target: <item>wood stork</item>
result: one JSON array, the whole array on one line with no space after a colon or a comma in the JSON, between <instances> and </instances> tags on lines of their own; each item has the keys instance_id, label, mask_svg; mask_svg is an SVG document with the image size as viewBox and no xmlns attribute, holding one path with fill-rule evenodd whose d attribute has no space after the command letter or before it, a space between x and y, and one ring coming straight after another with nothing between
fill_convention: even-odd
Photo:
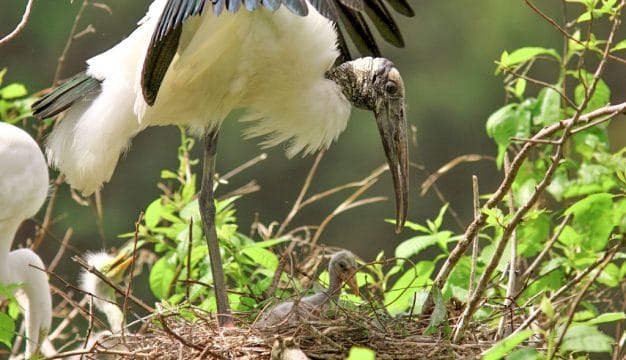
<instances>
[{"instance_id":1,"label":"wood stork","mask_svg":"<svg viewBox=\"0 0 626 360\"><path fill-rule=\"evenodd\" d=\"M276 325L280 324L284 321L294 321L300 318L305 318L316 312L322 311L324 306L331 302L335 302L338 300L343 284L347 283L357 295L360 295L356 281L355 274L358 268L356 257L353 253L347 250L342 250L333 255L328 266L329 278L330 278L328 290L318 292L312 295L304 297L296 301L286 301L278 304L274 307L256 323L256 327L262 327Z\"/></svg>"},{"instance_id":2,"label":"wood stork","mask_svg":"<svg viewBox=\"0 0 626 360\"><path fill-rule=\"evenodd\" d=\"M30 249L10 250L15 235L21 223L26 219L34 216L43 204L48 193L49 186L48 169L42 152L37 144L24 130L0 121L0 284L20 284L21 287L16 296L24 315L26 342L26 358L38 352L40 345L50 329L52 317L52 303L47 274L41 270L45 267L40 257Z\"/></svg>"},{"instance_id":3,"label":"wood stork","mask_svg":"<svg viewBox=\"0 0 626 360\"><path fill-rule=\"evenodd\" d=\"M394 64L386 59L369 57L341 63L351 58L341 27L352 39L360 52L379 56L380 52L366 19L370 19L385 40L396 46L403 46L403 40L386 4L405 15L412 16L414 12L405 0L155 0L135 31L113 48L87 61L88 70L77 75L33 105L34 116L44 119L68 109L62 121L58 122L48 138L47 153L52 164L64 173L69 184L87 194L92 193L111 178L119 157L129 146L131 139L146 127L176 124L184 125L205 139L202 187L199 203L208 244L220 323L225 324L229 312L218 244L214 227L213 179L219 126L229 113L240 108L248 111L241 120L251 124L245 133L246 137L264 137L262 145L271 146L286 142L289 158L298 153L308 154L329 146L346 127L352 105L373 111L394 182L397 214L396 231L400 230L406 218L408 195L408 149L404 103L404 83Z\"/></svg>"}]
</instances>

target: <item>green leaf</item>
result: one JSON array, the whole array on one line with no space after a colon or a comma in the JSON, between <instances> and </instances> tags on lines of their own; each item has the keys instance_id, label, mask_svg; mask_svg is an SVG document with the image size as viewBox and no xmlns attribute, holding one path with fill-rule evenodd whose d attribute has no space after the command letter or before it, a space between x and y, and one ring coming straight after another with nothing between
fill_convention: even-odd
<instances>
[{"instance_id":1,"label":"green leaf","mask_svg":"<svg viewBox=\"0 0 626 360\"><path fill-rule=\"evenodd\" d=\"M165 170L167 169L163 170L162 169L160 176L163 179L177 179L178 177L176 173L170 170Z\"/></svg>"},{"instance_id":2,"label":"green leaf","mask_svg":"<svg viewBox=\"0 0 626 360\"><path fill-rule=\"evenodd\" d=\"M531 257L537 255L544 247L544 242L549 238L550 232L550 218L547 214L543 213L532 219L527 219L518 227L517 234L519 241L519 253L526 257Z\"/></svg>"},{"instance_id":3,"label":"green leaf","mask_svg":"<svg viewBox=\"0 0 626 360\"><path fill-rule=\"evenodd\" d=\"M538 125L544 125L542 126L550 125L559 121L561 117L560 108L561 110L561 97L559 93L555 90L548 87L544 87L540 92L538 96L538 100L540 104L539 115L534 118L533 122Z\"/></svg>"},{"instance_id":4,"label":"green leaf","mask_svg":"<svg viewBox=\"0 0 626 360\"><path fill-rule=\"evenodd\" d=\"M13 83L1 89L0 90L0 98L7 99L12 99L22 97L27 95L28 93L26 88L24 85L17 83Z\"/></svg>"},{"instance_id":5,"label":"green leaf","mask_svg":"<svg viewBox=\"0 0 626 360\"><path fill-rule=\"evenodd\" d=\"M158 225L161 217L160 216L162 210L161 203L161 199L159 198L150 203L146 209L145 213L144 218L145 223L148 228L153 228Z\"/></svg>"},{"instance_id":6,"label":"green leaf","mask_svg":"<svg viewBox=\"0 0 626 360\"><path fill-rule=\"evenodd\" d=\"M517 104L509 104L502 107L490 116L486 123L486 129L488 136L492 138L498 146L498 152L497 163L499 167L502 165L504 154L509 143L511 137L520 137L524 138L529 136L530 132L530 124L531 114L529 110L526 106L522 107Z\"/></svg>"},{"instance_id":7,"label":"green leaf","mask_svg":"<svg viewBox=\"0 0 626 360\"><path fill-rule=\"evenodd\" d=\"M599 251L605 248L609 236L613 229L612 208L613 203L612 201L613 195L608 193L600 193L591 195L575 203L565 211L565 215L572 214L574 217L572 221L572 226L579 234L583 235L581 239L581 245L585 248L594 251Z\"/></svg>"},{"instance_id":8,"label":"green leaf","mask_svg":"<svg viewBox=\"0 0 626 360\"><path fill-rule=\"evenodd\" d=\"M0 311L0 342L6 345L10 350L12 347L12 340L16 330L14 321L11 317L4 313Z\"/></svg>"},{"instance_id":9,"label":"green leaf","mask_svg":"<svg viewBox=\"0 0 626 360\"><path fill-rule=\"evenodd\" d=\"M523 98L527 83L527 81L526 80L522 78L518 78L515 83L514 92L515 96L519 99Z\"/></svg>"},{"instance_id":10,"label":"green leaf","mask_svg":"<svg viewBox=\"0 0 626 360\"><path fill-rule=\"evenodd\" d=\"M511 353L507 358L507 360L541 360L545 359L545 355L533 348L524 347L516 350Z\"/></svg>"},{"instance_id":11,"label":"green leaf","mask_svg":"<svg viewBox=\"0 0 626 360\"><path fill-rule=\"evenodd\" d=\"M172 283L176 274L176 268L168 261L168 257L162 257L155 262L150 272L149 281L150 287L153 293L158 299L162 300L166 299L169 294Z\"/></svg>"},{"instance_id":12,"label":"green leaf","mask_svg":"<svg viewBox=\"0 0 626 360\"><path fill-rule=\"evenodd\" d=\"M610 89L604 80L599 79L594 92L591 96L583 112L589 112L604 106L610 102L610 97L611 93ZM576 72L572 73L572 74L581 82L575 87L575 101L577 105L581 105L586 95L586 93L593 79L593 74L586 72L582 72L582 77Z\"/></svg>"},{"instance_id":13,"label":"green leaf","mask_svg":"<svg viewBox=\"0 0 626 360\"><path fill-rule=\"evenodd\" d=\"M376 353L374 350L364 347L353 346L350 350L349 354L346 360L375 360L376 358Z\"/></svg>"},{"instance_id":14,"label":"green leaf","mask_svg":"<svg viewBox=\"0 0 626 360\"><path fill-rule=\"evenodd\" d=\"M626 39L624 40L619 41L616 45L612 47L610 51L612 52L624 49L626 49Z\"/></svg>"},{"instance_id":15,"label":"green leaf","mask_svg":"<svg viewBox=\"0 0 626 360\"><path fill-rule=\"evenodd\" d=\"M258 242L254 242L253 244L247 245L247 247L251 247L268 248L276 245L290 240L289 238L285 237L284 238L272 239L270 239Z\"/></svg>"},{"instance_id":16,"label":"green leaf","mask_svg":"<svg viewBox=\"0 0 626 360\"><path fill-rule=\"evenodd\" d=\"M604 313L592 319L586 321L582 324L589 325L594 325L618 321L626 319L626 313L620 312L613 312L611 313Z\"/></svg>"},{"instance_id":17,"label":"green leaf","mask_svg":"<svg viewBox=\"0 0 626 360\"><path fill-rule=\"evenodd\" d=\"M430 276L434 270L435 266L434 262L425 260L418 263L413 267L404 272L395 282L393 286L385 292L384 297L387 311L392 315L396 315L404 312L410 309L413 304L413 300L416 293L422 290L430 281Z\"/></svg>"},{"instance_id":18,"label":"green leaf","mask_svg":"<svg viewBox=\"0 0 626 360\"><path fill-rule=\"evenodd\" d=\"M433 334L442 324L445 328L447 325L447 310L446 303L444 299L440 289L434 285L431 290L431 293L434 304L434 309L431 315L430 321L428 326L425 330L423 334L427 336Z\"/></svg>"},{"instance_id":19,"label":"green leaf","mask_svg":"<svg viewBox=\"0 0 626 360\"><path fill-rule=\"evenodd\" d=\"M541 47L522 47L510 53L504 52L501 57L498 69L502 69L514 66L519 64L533 59L541 55L546 55L554 58L560 62L560 55L554 49L550 49Z\"/></svg>"},{"instance_id":20,"label":"green leaf","mask_svg":"<svg viewBox=\"0 0 626 360\"><path fill-rule=\"evenodd\" d=\"M620 270L617 265L613 263L609 263L603 270L600 274L597 280L600 283L609 287L614 287L612 288L618 287L623 279L620 275Z\"/></svg>"},{"instance_id":21,"label":"green leaf","mask_svg":"<svg viewBox=\"0 0 626 360\"><path fill-rule=\"evenodd\" d=\"M270 251L266 249L259 247L246 247L240 250L242 253L261 266L272 271L276 269L278 265L279 261L276 255Z\"/></svg>"},{"instance_id":22,"label":"green leaf","mask_svg":"<svg viewBox=\"0 0 626 360\"><path fill-rule=\"evenodd\" d=\"M398 245L395 252L395 256L399 258L410 258L410 257L418 254L425 249L438 243L439 239L438 235L423 235L417 236L404 241ZM451 232L445 232L448 234L448 238Z\"/></svg>"},{"instance_id":23,"label":"green leaf","mask_svg":"<svg viewBox=\"0 0 626 360\"><path fill-rule=\"evenodd\" d=\"M561 346L561 351L570 351L575 352L579 351L586 352L603 352L610 353L612 350L613 339L600 331L595 326L583 325L572 325L567 331L563 339Z\"/></svg>"},{"instance_id":24,"label":"green leaf","mask_svg":"<svg viewBox=\"0 0 626 360\"><path fill-rule=\"evenodd\" d=\"M515 334L510 335L506 338L500 341L493 346L483 354L482 360L495 360L504 358L506 355L508 353L532 335L534 331L527 329Z\"/></svg>"}]
</instances>

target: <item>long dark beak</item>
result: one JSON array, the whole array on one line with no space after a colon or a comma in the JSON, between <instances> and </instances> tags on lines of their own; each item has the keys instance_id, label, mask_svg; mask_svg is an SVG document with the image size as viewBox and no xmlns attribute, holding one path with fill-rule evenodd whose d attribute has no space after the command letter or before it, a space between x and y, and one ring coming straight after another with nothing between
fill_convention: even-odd
<instances>
[{"instance_id":1,"label":"long dark beak","mask_svg":"<svg viewBox=\"0 0 626 360\"><path fill-rule=\"evenodd\" d=\"M400 233L406 220L408 204L408 150L407 123L405 113L404 96L396 98L388 97L378 100L382 102L376 106L374 112L391 174L393 179L396 201L396 233Z\"/></svg>"}]
</instances>

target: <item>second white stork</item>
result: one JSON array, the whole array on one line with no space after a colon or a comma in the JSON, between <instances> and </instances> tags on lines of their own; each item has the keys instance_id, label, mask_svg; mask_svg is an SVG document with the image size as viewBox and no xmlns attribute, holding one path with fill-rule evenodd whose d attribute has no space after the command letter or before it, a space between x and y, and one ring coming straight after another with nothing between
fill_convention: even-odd
<instances>
[{"instance_id":1,"label":"second white stork","mask_svg":"<svg viewBox=\"0 0 626 360\"><path fill-rule=\"evenodd\" d=\"M40 257L33 251L25 248L10 251L16 232L23 221L35 215L43 205L48 193L49 187L48 169L43 155L37 143L24 131L10 124L0 122L0 285L20 284L21 288L16 295L24 315L26 342L25 358L29 358L39 352L40 347L50 328L52 319L52 300L44 265Z\"/></svg>"},{"instance_id":2,"label":"second white stork","mask_svg":"<svg viewBox=\"0 0 626 360\"><path fill-rule=\"evenodd\" d=\"M155 0L135 31L127 38L109 50L88 60L88 68L62 85L33 105L34 115L41 118L50 117L67 110L63 119L56 124L47 142L47 153L53 165L59 168L70 185L86 194L92 193L110 179L120 156L128 147L133 137L149 126L183 124L205 138L204 172L199 202L208 243L219 314L225 315L229 312L214 226L213 179L218 131L223 120L236 108L248 111L241 120L251 123L245 134L249 137L264 137L263 146L286 143L288 157L300 153L311 153L329 146L346 127L352 106L370 110L374 113L395 186L398 232L405 221L408 197L408 156L403 81L394 64L386 59L366 57L352 61L341 27L349 35L360 52L377 56L381 54L365 17L370 19L385 40L397 46L403 46L402 37L387 7L412 17L413 11L405 0ZM220 323L225 323L227 318L220 315Z\"/></svg>"}]
</instances>

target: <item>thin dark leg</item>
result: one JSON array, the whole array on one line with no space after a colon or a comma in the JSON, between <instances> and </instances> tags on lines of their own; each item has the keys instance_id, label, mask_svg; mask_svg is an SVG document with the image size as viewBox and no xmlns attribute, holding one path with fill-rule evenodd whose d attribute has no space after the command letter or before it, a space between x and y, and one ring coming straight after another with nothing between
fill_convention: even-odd
<instances>
[{"instance_id":1,"label":"thin dark leg","mask_svg":"<svg viewBox=\"0 0 626 360\"><path fill-rule=\"evenodd\" d=\"M218 136L218 130L216 129L206 134L204 138L204 156L203 173L201 189L199 200L199 206L205 235L207 239L211 268L217 305L218 321L220 326L229 326L233 324L230 314L230 307L227 298L225 280L215 225L215 212L216 212L213 195L213 183L215 171L216 156Z\"/></svg>"}]
</instances>

